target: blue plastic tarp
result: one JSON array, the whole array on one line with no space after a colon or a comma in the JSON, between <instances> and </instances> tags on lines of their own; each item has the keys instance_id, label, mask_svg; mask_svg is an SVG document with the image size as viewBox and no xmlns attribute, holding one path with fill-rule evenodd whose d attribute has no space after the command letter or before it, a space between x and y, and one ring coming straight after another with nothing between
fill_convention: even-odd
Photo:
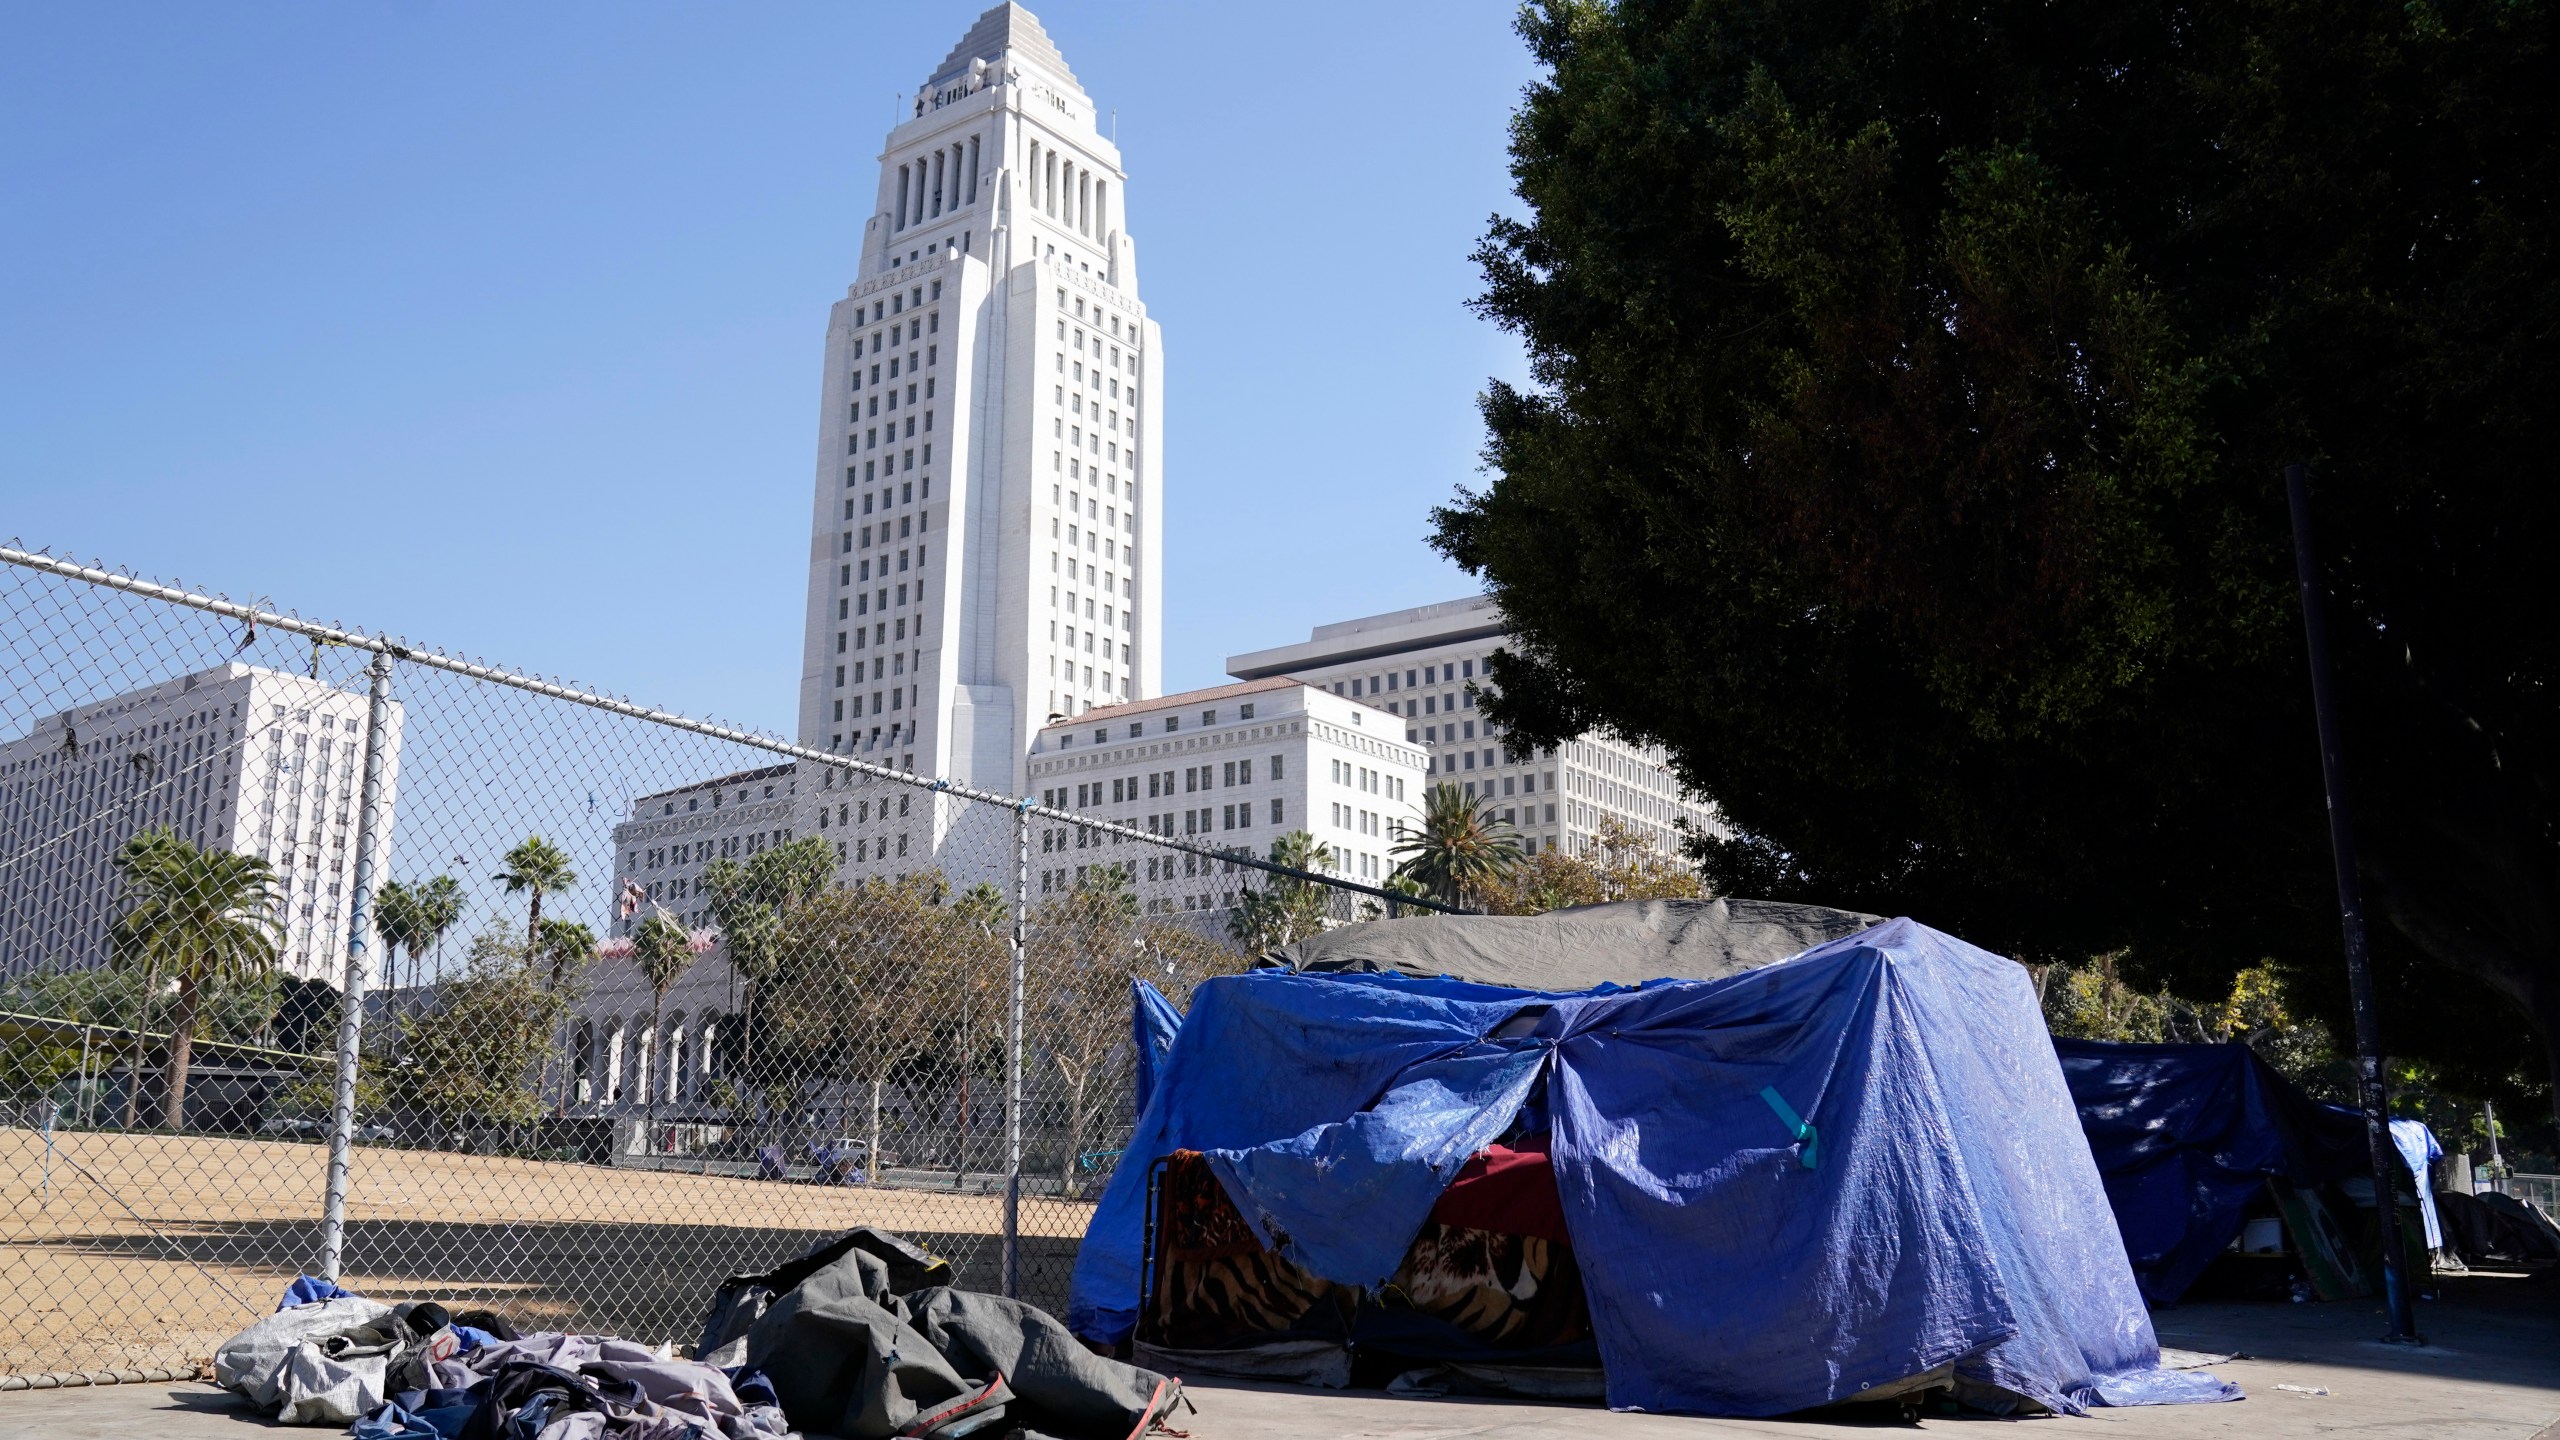
<instances>
[{"instance_id":1,"label":"blue plastic tarp","mask_svg":"<svg viewBox=\"0 0 2560 1440\"><path fill-rule=\"evenodd\" d=\"M2243 1044L2133 1044L2059 1039L2053 1042L2137 1280L2150 1304L2172 1305L2241 1231L2248 1202L2271 1177L2307 1186L2365 1172L2370 1164L2360 1115L2312 1100Z\"/></svg>"},{"instance_id":2,"label":"blue plastic tarp","mask_svg":"<svg viewBox=\"0 0 2560 1440\"><path fill-rule=\"evenodd\" d=\"M1560 1194L1594 1319L1611 1405L1619 1408L1763 1416L1832 1403L1948 1365L1960 1379L2074 1413L2089 1406L2235 1398L2236 1390L2207 1375L2166 1371L2023 970L1909 921L1893 921L1786 962L1724 979L1564 997L1398 977L1261 973L1203 984L1079 1255L1069 1324L1095 1340L1122 1339L1135 1323L1145 1191L1153 1161L1177 1149L1202 1150L1263 1240L1323 1278L1372 1287L1395 1267L1454 1168L1532 1103L1544 1103ZM1545 1006L1523 1035L1492 1037L1532 1001Z\"/></svg>"},{"instance_id":3,"label":"blue plastic tarp","mask_svg":"<svg viewBox=\"0 0 2560 1440\"><path fill-rule=\"evenodd\" d=\"M1156 1078L1181 1026L1181 1014L1161 991L1144 979L1132 980L1132 1037L1135 1053L1134 1110L1142 1115L1153 1098Z\"/></svg>"}]
</instances>

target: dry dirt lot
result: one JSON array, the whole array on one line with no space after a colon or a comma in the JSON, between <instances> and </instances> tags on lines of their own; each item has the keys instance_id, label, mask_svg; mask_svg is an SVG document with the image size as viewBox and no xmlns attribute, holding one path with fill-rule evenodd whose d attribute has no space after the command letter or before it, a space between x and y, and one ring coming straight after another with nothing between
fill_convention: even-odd
<instances>
[{"instance_id":1,"label":"dry dirt lot","mask_svg":"<svg viewBox=\"0 0 2560 1440\"><path fill-rule=\"evenodd\" d=\"M687 1341L718 1279L796 1255L817 1237L862 1223L895 1229L954 1259L966 1284L997 1288L1003 1202L993 1195L839 1188L363 1146L350 1167L344 1284L366 1294L495 1307L529 1326L593 1329L653 1340ZM0 1130L0 1375L186 1367L275 1301L285 1283L312 1266L319 1250L327 1149L322 1144L199 1136L59 1134L49 1161L41 1137L23 1130ZM1024 1203L1020 1291L1035 1302L1062 1304L1067 1270L1091 1206L1043 1199Z\"/></svg>"}]
</instances>

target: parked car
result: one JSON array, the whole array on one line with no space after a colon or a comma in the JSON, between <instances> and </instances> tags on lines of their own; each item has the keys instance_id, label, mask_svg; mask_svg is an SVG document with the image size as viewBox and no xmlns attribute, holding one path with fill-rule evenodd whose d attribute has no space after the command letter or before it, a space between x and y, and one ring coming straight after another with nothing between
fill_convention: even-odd
<instances>
[{"instance_id":1,"label":"parked car","mask_svg":"<svg viewBox=\"0 0 2560 1440\"><path fill-rule=\"evenodd\" d=\"M295 1115L275 1115L267 1118L258 1126L260 1134L295 1139L326 1139L331 1124L327 1117ZM377 1123L358 1123L351 1132L353 1140L362 1143L385 1143L395 1138L390 1126Z\"/></svg>"}]
</instances>

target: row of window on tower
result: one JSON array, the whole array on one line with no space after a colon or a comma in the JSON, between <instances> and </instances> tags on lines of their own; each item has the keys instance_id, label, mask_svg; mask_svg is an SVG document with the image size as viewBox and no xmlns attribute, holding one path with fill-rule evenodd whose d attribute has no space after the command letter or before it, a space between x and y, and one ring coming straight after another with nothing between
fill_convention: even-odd
<instances>
[{"instance_id":1,"label":"row of window on tower","mask_svg":"<svg viewBox=\"0 0 2560 1440\"><path fill-rule=\"evenodd\" d=\"M916 727L909 713L921 699L922 646L925 630L926 572L931 554L933 433L938 385L940 302L944 283L938 279L873 297L855 310L848 348L848 453L866 455L859 465L847 464L843 519L837 620L876 619L836 631L834 686L849 693L831 701L835 723L898 715L896 722L852 732L863 750L913 741ZM897 446L874 459L868 451ZM838 732L830 743L842 747L845 734Z\"/></svg>"}]
</instances>

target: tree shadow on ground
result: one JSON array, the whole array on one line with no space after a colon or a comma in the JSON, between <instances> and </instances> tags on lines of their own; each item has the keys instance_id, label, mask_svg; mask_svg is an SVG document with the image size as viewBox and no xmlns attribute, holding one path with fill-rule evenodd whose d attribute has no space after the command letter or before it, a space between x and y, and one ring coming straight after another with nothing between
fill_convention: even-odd
<instances>
[{"instance_id":1,"label":"tree shadow on ground","mask_svg":"<svg viewBox=\"0 0 2560 1440\"><path fill-rule=\"evenodd\" d=\"M729 1275L764 1270L796 1257L838 1231L679 1224L574 1221L490 1223L359 1220L347 1224L342 1275L347 1287L383 1300L434 1299L454 1309L490 1307L526 1330L564 1330L617 1335L647 1343L692 1344L715 1288ZM315 1219L164 1227L161 1236L112 1234L57 1237L0 1248L194 1264L219 1272L269 1272L320 1251L321 1227ZM1078 1240L1024 1235L1018 1261L1020 1299L1062 1314ZM899 1232L953 1263L960 1287L1002 1293L1002 1241L985 1233ZM135 1315L136 1326L158 1329L173 1317Z\"/></svg>"}]
</instances>

